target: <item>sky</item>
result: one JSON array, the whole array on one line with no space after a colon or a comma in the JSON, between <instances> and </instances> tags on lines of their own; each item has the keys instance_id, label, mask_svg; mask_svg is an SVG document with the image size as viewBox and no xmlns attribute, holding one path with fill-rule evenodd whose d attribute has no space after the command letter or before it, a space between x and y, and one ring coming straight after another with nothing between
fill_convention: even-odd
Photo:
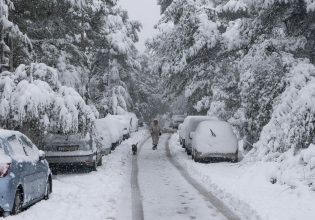
<instances>
[{"instance_id":1,"label":"sky","mask_svg":"<svg viewBox=\"0 0 315 220\"><path fill-rule=\"evenodd\" d=\"M137 20L141 22L143 27L141 33L139 34L140 40L137 44L137 48L141 51L144 51L145 47L144 42L145 44L146 38L147 39L153 36L155 32L154 27L154 26L158 21L160 17L160 9L158 5L157 4L157 0L119 0L122 7L128 11L129 15L129 17L133 20Z\"/></svg>"}]
</instances>

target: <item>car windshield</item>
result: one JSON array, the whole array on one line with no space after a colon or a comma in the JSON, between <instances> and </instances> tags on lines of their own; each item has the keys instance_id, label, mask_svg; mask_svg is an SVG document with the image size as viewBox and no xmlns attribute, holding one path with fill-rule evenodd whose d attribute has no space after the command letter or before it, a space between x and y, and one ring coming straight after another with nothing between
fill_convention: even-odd
<instances>
[{"instance_id":1,"label":"car windshield","mask_svg":"<svg viewBox=\"0 0 315 220\"><path fill-rule=\"evenodd\" d=\"M13 135L9 137L8 136L7 140L10 146L8 150L13 159L14 159L20 162L24 161L28 161L35 162L37 159L38 161L38 153L36 148L35 150L32 146L31 142L26 139L26 138L22 136L20 137L15 136L17 135Z\"/></svg>"}]
</instances>

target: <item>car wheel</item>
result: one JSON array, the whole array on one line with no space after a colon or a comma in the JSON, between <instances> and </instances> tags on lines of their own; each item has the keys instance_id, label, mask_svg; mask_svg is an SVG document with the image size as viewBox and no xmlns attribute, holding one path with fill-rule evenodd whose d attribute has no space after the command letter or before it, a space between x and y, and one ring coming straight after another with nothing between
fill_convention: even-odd
<instances>
[{"instance_id":1,"label":"car wheel","mask_svg":"<svg viewBox=\"0 0 315 220\"><path fill-rule=\"evenodd\" d=\"M192 159L196 162L200 162L200 160L198 156L197 155L196 150L194 150L193 152L194 158Z\"/></svg>"},{"instance_id":2,"label":"car wheel","mask_svg":"<svg viewBox=\"0 0 315 220\"><path fill-rule=\"evenodd\" d=\"M102 155L101 158L99 160L97 165L100 166L102 166Z\"/></svg>"},{"instance_id":3,"label":"car wheel","mask_svg":"<svg viewBox=\"0 0 315 220\"><path fill-rule=\"evenodd\" d=\"M97 161L96 158L93 162L93 164L91 168L91 171L97 171Z\"/></svg>"},{"instance_id":4,"label":"car wheel","mask_svg":"<svg viewBox=\"0 0 315 220\"><path fill-rule=\"evenodd\" d=\"M187 148L187 155L191 155L192 154L191 150L188 150Z\"/></svg>"},{"instance_id":5,"label":"car wheel","mask_svg":"<svg viewBox=\"0 0 315 220\"><path fill-rule=\"evenodd\" d=\"M21 189L18 189L15 196L14 201L14 203L12 213L14 215L18 214L22 211L23 199L23 193Z\"/></svg>"},{"instance_id":6,"label":"car wheel","mask_svg":"<svg viewBox=\"0 0 315 220\"><path fill-rule=\"evenodd\" d=\"M11 212L5 211L2 213L3 218L9 217L11 214Z\"/></svg>"},{"instance_id":7,"label":"car wheel","mask_svg":"<svg viewBox=\"0 0 315 220\"><path fill-rule=\"evenodd\" d=\"M51 183L49 179L48 178L46 185L46 187L44 199L47 200L49 199L49 196L51 192Z\"/></svg>"}]
</instances>

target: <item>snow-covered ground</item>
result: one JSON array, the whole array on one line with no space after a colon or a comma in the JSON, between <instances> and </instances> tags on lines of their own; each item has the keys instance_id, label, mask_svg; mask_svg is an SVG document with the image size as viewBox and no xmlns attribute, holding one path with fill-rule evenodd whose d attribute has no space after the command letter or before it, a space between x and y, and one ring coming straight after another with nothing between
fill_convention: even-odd
<instances>
[{"instance_id":1,"label":"snow-covered ground","mask_svg":"<svg viewBox=\"0 0 315 220\"><path fill-rule=\"evenodd\" d=\"M315 211L314 207L315 201L315 192L306 187L300 186L294 189L287 185L271 184L270 177L274 171L275 164L263 162L249 163L244 164L220 163L203 164L194 162L187 155L184 150L180 145L178 141L178 135L174 134L171 138L169 143L172 156L177 161L188 171L190 175L212 192L243 219L248 219L252 220L256 219L269 220L315 220Z\"/></svg>"},{"instance_id":2,"label":"snow-covered ground","mask_svg":"<svg viewBox=\"0 0 315 220\"><path fill-rule=\"evenodd\" d=\"M131 144L139 142L148 136L146 130L140 130L139 132L132 134L131 138L127 140L117 147L115 151L111 154L103 158L103 166L99 167L97 172L68 174L58 175L54 176L53 185L53 192L50 199L46 201L42 201L38 203L16 216L7 217L8 220L41 220L45 219L56 220L68 220L72 219L81 220L85 220L89 219L98 220L115 219L117 214L124 186L130 183L131 157Z\"/></svg>"},{"instance_id":3,"label":"snow-covered ground","mask_svg":"<svg viewBox=\"0 0 315 220\"><path fill-rule=\"evenodd\" d=\"M139 165L139 185L142 197L143 197L143 205L144 219L153 220L186 220L194 219L203 220L212 219L225 220L226 218L210 203L204 201L203 196L199 194L197 190L189 184L176 168L171 164L166 155L165 146L168 139L168 135L162 135L157 151L152 151L152 141L148 140L143 146L139 155L138 163Z\"/></svg>"}]
</instances>

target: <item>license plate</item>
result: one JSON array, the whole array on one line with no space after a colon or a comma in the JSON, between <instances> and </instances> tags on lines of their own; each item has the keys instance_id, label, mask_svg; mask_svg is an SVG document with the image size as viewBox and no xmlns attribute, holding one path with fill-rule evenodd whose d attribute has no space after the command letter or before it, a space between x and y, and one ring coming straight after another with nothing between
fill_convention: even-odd
<instances>
[{"instance_id":1,"label":"license plate","mask_svg":"<svg viewBox=\"0 0 315 220\"><path fill-rule=\"evenodd\" d=\"M77 151L79 148L79 146L60 146L59 148L58 146L58 151L65 152L73 151Z\"/></svg>"}]
</instances>

